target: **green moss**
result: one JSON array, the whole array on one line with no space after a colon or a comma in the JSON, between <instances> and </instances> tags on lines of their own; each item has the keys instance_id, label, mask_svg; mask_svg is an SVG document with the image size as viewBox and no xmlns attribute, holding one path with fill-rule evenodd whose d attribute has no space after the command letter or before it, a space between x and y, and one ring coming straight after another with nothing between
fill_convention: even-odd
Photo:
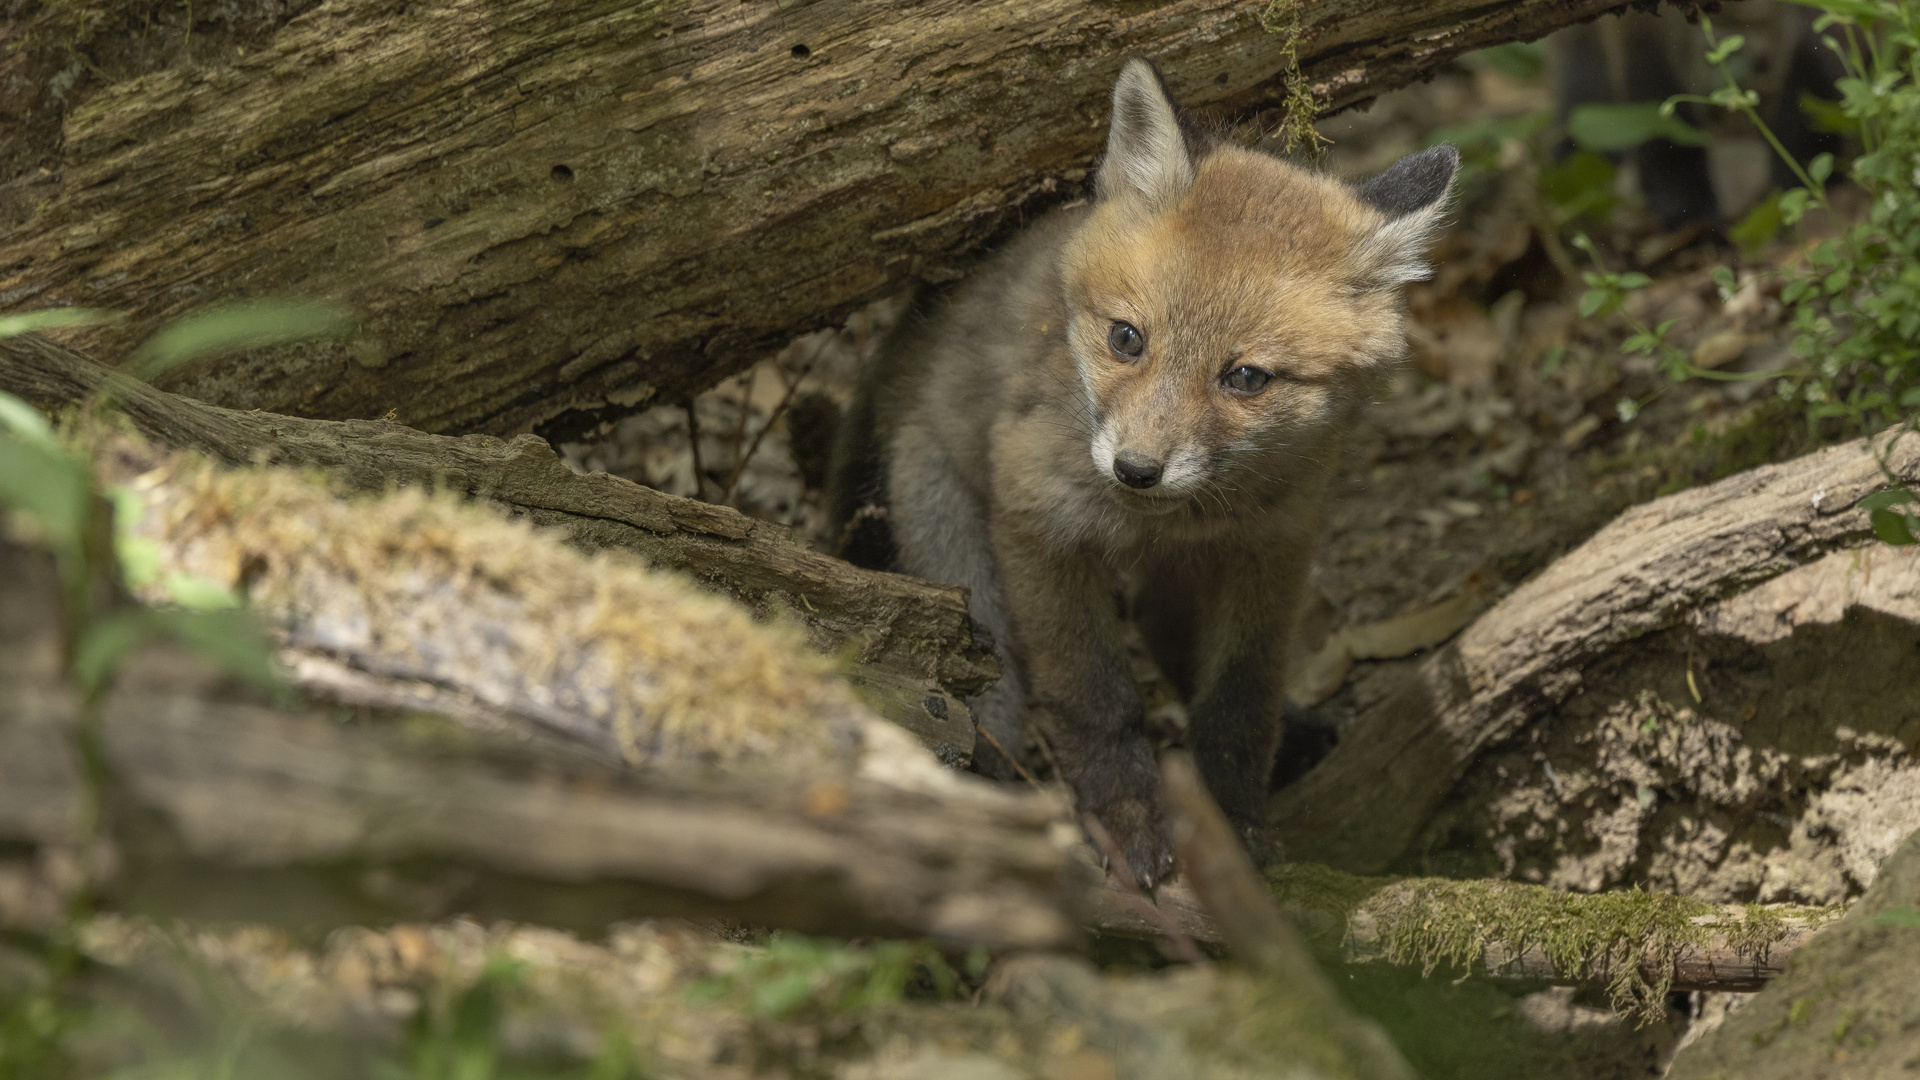
<instances>
[{"instance_id":1,"label":"green moss","mask_svg":"<svg viewBox=\"0 0 1920 1080\"><path fill-rule=\"evenodd\" d=\"M1393 964L1416 967L1426 976L1443 967L1469 974L1485 970L1490 951L1515 964L1532 952L1544 957L1557 978L1603 984L1616 1009L1651 1021L1662 1014L1676 958L1721 936L1742 956L1760 958L1788 932L1786 916L1804 913L1749 905L1736 926L1723 907L1687 897L1635 890L1595 894L1574 894L1522 883L1421 878L1395 879L1354 877L1325 867L1292 865L1270 869L1267 878L1278 902L1296 912L1326 912L1335 916L1332 927L1307 927L1326 944L1354 946L1354 924L1363 917L1367 930L1366 950ZM1822 909L1803 909L1806 918L1831 914Z\"/></svg>"},{"instance_id":2,"label":"green moss","mask_svg":"<svg viewBox=\"0 0 1920 1080\"><path fill-rule=\"evenodd\" d=\"M1302 28L1300 20L1301 0L1267 0L1258 18L1265 32L1282 38L1281 53L1284 64L1285 106L1287 118L1281 130L1284 152L1302 154L1317 160L1324 140L1315 127L1320 104L1310 84L1301 70L1298 58L1298 49Z\"/></svg>"}]
</instances>

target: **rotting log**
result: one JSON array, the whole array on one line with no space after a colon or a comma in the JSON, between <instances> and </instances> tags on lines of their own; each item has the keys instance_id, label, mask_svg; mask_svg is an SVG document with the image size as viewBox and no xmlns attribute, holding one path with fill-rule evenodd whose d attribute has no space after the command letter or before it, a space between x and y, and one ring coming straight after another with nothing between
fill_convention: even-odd
<instances>
[{"instance_id":1,"label":"rotting log","mask_svg":"<svg viewBox=\"0 0 1920 1080\"><path fill-rule=\"evenodd\" d=\"M896 0L855 5L701 0L669 4L468 0L396 10L374 0L326 0L286 20L267 47L234 47L94 89L64 111L57 148L15 204L31 209L0 237L0 311L84 303L128 311L126 326L83 333L81 345L110 356L166 319L210 301L275 293L334 298L366 313L362 334L345 343L288 347L170 372L162 385L216 404L340 420L388 415L426 431L564 434L653 402L678 401L752 362L773 346L912 282L954 278L983 241L1047 205L1077 196L1103 138L1111 82L1126 56L1154 58L1184 103L1222 116L1251 117L1286 98L1284 41L1262 19L1295 25L1301 69L1320 109L1339 108L1416 80L1465 50L1527 38L1630 6L1621 0L1304 0L1295 8L1253 0L1181 0L1146 4L1061 0Z\"/></svg>"},{"instance_id":2,"label":"rotting log","mask_svg":"<svg viewBox=\"0 0 1920 1080\"><path fill-rule=\"evenodd\" d=\"M1762 642L1841 619L1851 609L1872 609L1920 625L1920 582L1910 549L1858 550L1877 543L1858 500L1883 486L1920 481L1920 438L1887 433L1872 445L1861 439L1633 507L1480 616L1451 642L1419 661L1397 687L1361 711L1326 759L1273 799L1273 821L1291 856L1361 874L1381 873L1403 853L1477 756L1535 722L1548 719L1584 685L1658 633L1670 630ZM1672 665L1693 679L1684 657Z\"/></svg>"},{"instance_id":3,"label":"rotting log","mask_svg":"<svg viewBox=\"0 0 1920 1080\"><path fill-rule=\"evenodd\" d=\"M851 676L882 714L911 730L946 760L963 761L974 746L971 716L963 698L989 685L999 672L991 654L974 640L962 590L901 575L863 570L811 550L778 525L749 518L729 508L663 493L608 474L576 475L538 437L436 436L384 421L320 421L218 408L118 378L113 393L119 409L148 437L234 465L270 462L325 468L355 490L382 491L393 485L441 486L494 500L538 524L562 529L580 548L636 551L656 567L677 570L763 614L776 609L804 624L815 649L851 660ZM0 388L50 408L84 401L104 384L110 369L74 352L30 334L0 340Z\"/></svg>"},{"instance_id":4,"label":"rotting log","mask_svg":"<svg viewBox=\"0 0 1920 1080\"><path fill-rule=\"evenodd\" d=\"M738 774L710 770L626 770L524 739L502 743L453 724L344 718L338 708L293 702L279 707L234 686L193 653L157 644L131 655L98 706L99 793L109 821L106 896L123 909L219 920L254 920L307 929L461 913L595 929L643 914L688 914L845 935L917 935L1017 947L1058 946L1076 937L1071 907L1084 888L1080 868L1052 838L1053 804L948 775L936 794L884 782L871 768ZM60 604L50 557L0 541L0 866L0 924L43 929L63 916L60 887L72 888L86 849L83 776L74 733L82 702L60 670ZM46 874L20 863L25 850Z\"/></svg>"}]
</instances>

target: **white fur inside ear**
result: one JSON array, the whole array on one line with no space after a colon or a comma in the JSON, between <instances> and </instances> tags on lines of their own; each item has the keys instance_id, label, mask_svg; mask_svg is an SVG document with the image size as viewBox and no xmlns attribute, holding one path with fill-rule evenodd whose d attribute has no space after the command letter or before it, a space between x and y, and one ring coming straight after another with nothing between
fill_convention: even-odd
<instances>
[{"instance_id":1,"label":"white fur inside ear","mask_svg":"<svg viewBox=\"0 0 1920 1080\"><path fill-rule=\"evenodd\" d=\"M1425 256L1445 221L1447 200L1442 199L1413 212L1389 219L1359 244L1355 261L1360 268L1362 283L1370 288L1390 288L1406 282L1426 280L1432 276L1432 269Z\"/></svg>"},{"instance_id":2,"label":"white fur inside ear","mask_svg":"<svg viewBox=\"0 0 1920 1080\"><path fill-rule=\"evenodd\" d=\"M1156 71L1145 61L1137 58L1128 61L1117 80L1113 94L1113 108L1106 156L1096 178L1096 195L1105 200L1128 190L1144 195L1152 204L1163 205L1178 197L1193 182L1194 170L1172 102L1168 99Z\"/></svg>"}]
</instances>

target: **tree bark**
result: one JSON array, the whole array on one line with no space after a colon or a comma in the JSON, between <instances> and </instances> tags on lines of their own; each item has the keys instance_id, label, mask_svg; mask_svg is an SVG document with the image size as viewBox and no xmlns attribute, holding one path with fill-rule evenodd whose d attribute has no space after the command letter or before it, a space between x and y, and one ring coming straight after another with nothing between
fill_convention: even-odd
<instances>
[{"instance_id":1,"label":"tree bark","mask_svg":"<svg viewBox=\"0 0 1920 1080\"><path fill-rule=\"evenodd\" d=\"M378 492L392 485L442 486L498 501L540 525L561 528L580 548L636 551L656 567L685 572L703 586L735 598L761 614L777 608L807 626L809 642L822 653L851 656L851 676L881 713L910 730L950 762L966 759L974 745L971 715L963 699L990 684L999 672L989 652L974 642L963 590L896 574L866 571L811 550L777 525L753 520L731 509L659 492L607 474L575 475L540 438L443 437L382 421L329 422L221 409L119 378L112 393L135 427L152 438L238 466L265 461L325 468L355 489ZM0 339L0 388L51 408L83 401L100 389L110 370L83 356L30 335Z\"/></svg>"},{"instance_id":2,"label":"tree bark","mask_svg":"<svg viewBox=\"0 0 1920 1080\"><path fill-rule=\"evenodd\" d=\"M167 375L162 385L223 406L338 419L388 415L425 431L563 434L650 403L676 401L742 368L776 344L912 282L955 278L983 241L1047 205L1077 196L1103 139L1110 82L1127 55L1155 58L1184 103L1226 116L1248 116L1285 98L1283 38L1265 28L1260 0L1197 0L1121 5L1076 0L898 0L850 5L706 0L669 4L465 0L399 12L378 0L329 0L289 20L267 48L242 49L108 85L65 113L58 154L34 185L32 214L0 237L0 309L86 304L126 310L130 322L78 340L114 357L166 319L215 300L280 293L340 299L366 314L353 341L257 351L244 362L200 363ZM1320 109L1341 108L1417 79L1465 50L1526 38L1629 6L1619 0L1418 1L1307 0L1276 19L1297 24L1299 61Z\"/></svg>"},{"instance_id":3,"label":"tree bark","mask_svg":"<svg viewBox=\"0 0 1920 1080\"><path fill-rule=\"evenodd\" d=\"M1421 661L1397 690L1363 710L1328 758L1274 799L1274 820L1292 856L1362 874L1380 873L1400 856L1475 758L1531 723L1552 718L1560 705L1661 631L1682 631L1707 646L1717 636L1761 644L1841 620L1850 610L1870 609L1910 624L1920 624L1920 562L1913 549L1879 546L1857 501L1883 486L1920 481L1920 438L1879 438L1887 473L1867 440L1859 440L1634 507L1482 615L1457 638ZM1685 659L1669 665L1669 675L1686 677L1679 693L1700 700L1689 647ZM1830 658L1835 680L1848 680L1845 664L1862 660L1844 653ZM1861 670L1852 675L1880 687L1890 673ZM1904 672L1907 700L1920 683L1920 669Z\"/></svg>"}]
</instances>

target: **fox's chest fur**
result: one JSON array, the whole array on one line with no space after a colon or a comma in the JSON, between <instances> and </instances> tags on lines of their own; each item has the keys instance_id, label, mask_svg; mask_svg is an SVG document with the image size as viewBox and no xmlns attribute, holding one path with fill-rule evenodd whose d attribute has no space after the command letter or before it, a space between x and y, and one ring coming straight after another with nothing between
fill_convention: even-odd
<instances>
[{"instance_id":1,"label":"fox's chest fur","mask_svg":"<svg viewBox=\"0 0 1920 1080\"><path fill-rule=\"evenodd\" d=\"M1280 739L1284 658L1305 570L1343 441L1385 372L1406 352L1400 284L1427 273L1421 254L1442 210L1457 158L1448 147L1416 155L1359 189L1255 151L1208 144L1185 126L1151 66L1132 61L1115 87L1113 126L1091 204L1052 215L1000 254L944 306L893 335L866 389L841 455L848 491L886 503L900 570L971 588L970 611L993 635L1007 675L972 704L988 743L975 757L990 772L1023 752L1030 721L1050 742L1081 803L1119 842L1135 872L1156 879L1170 858L1157 807L1157 779L1114 607L1114 583L1125 573L1142 583L1134 612L1157 656L1190 698L1190 744L1211 791L1255 843L1263 831L1266 783Z\"/></svg>"}]
</instances>

